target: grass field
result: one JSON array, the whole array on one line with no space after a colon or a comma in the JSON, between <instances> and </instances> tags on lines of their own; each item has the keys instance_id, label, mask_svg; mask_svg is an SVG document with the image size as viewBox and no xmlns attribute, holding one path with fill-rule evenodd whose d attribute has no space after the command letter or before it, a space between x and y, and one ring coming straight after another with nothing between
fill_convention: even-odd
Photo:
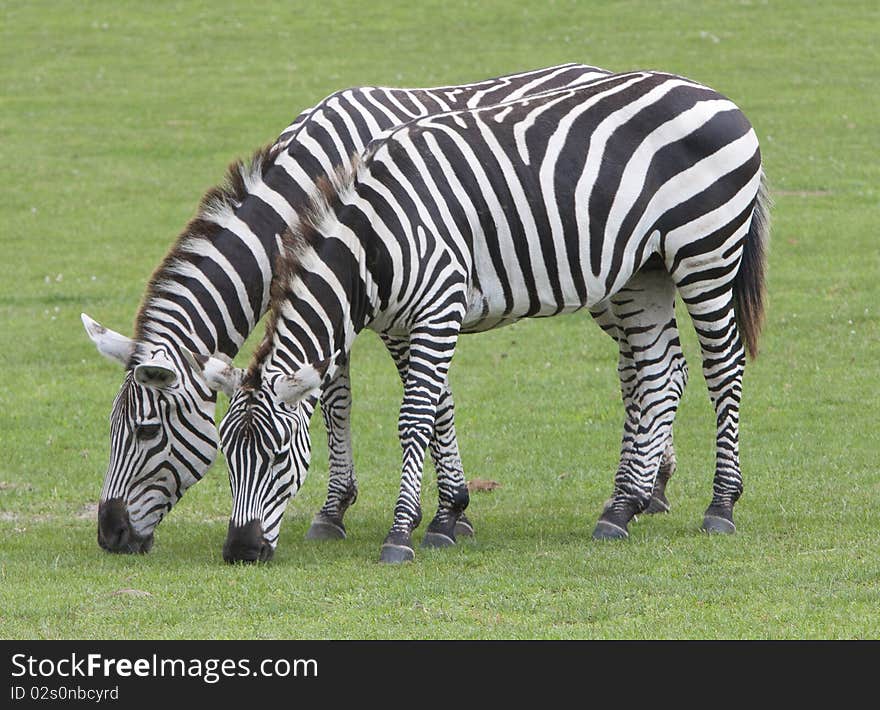
<instances>
[{"instance_id":1,"label":"grass field","mask_svg":"<svg viewBox=\"0 0 880 710\"><path fill-rule=\"evenodd\" d=\"M876 2L736 1L575 3L420 2L415 4L322 2L289 9L285 3L0 2L0 160L2 164L0 297L0 638L878 638L880 590L880 326L880 248L878 244L880 10ZM706 537L697 530L711 493L715 430L691 325L679 314L692 377L675 426L679 470L668 489L674 510L667 516L639 519L625 544L594 544L589 535L612 484L622 415L615 370L616 348L583 314L515 326L461 341L452 374L466 474L501 482L500 489L471 496L477 538L448 551L418 551L415 564L391 568L377 564L379 545L390 523L399 477L396 414L400 392L394 368L373 335L358 338L353 356L355 449L361 494L346 518L350 536L344 543L308 543L302 536L324 496L327 466L323 427L315 418L313 474L288 510L276 559L268 565L232 568L220 561L230 497L222 458L158 528L154 552L138 557L107 555L96 544L95 506L107 460L109 410L122 373L98 356L81 328L80 311L128 334L146 280L209 187L220 180L228 162L273 139L301 110L338 88L367 83L418 86L458 83L569 60L616 69L651 68L678 72L711 85L739 103L756 127L775 199L770 269L770 308L761 357L746 369L741 445L746 491L736 510L739 532L731 538ZM428 469L422 501L432 515L436 490ZM246 363L254 338L236 362Z\"/></svg>"}]
</instances>

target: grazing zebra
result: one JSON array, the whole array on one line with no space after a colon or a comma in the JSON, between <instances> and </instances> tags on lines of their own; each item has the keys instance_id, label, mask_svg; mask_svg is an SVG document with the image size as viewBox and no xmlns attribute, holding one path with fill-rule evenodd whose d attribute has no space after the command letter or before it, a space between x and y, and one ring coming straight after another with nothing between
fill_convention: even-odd
<instances>
[{"instance_id":1,"label":"grazing zebra","mask_svg":"<svg viewBox=\"0 0 880 710\"><path fill-rule=\"evenodd\" d=\"M344 367L355 336L366 327L409 345L398 431L403 451L401 485L392 525L380 551L382 562L413 560L412 533L421 520L420 493L424 457L448 383L447 376L459 334L483 331L530 317L547 317L588 307L610 310L616 324L625 399L631 406L612 496L592 533L597 539L626 538L631 518L648 507L685 379L671 300L677 290L695 326L703 354L703 371L716 413L716 465L712 500L702 524L708 532L734 532L733 507L742 490L738 450L738 420L746 348L754 358L762 321L768 206L758 142L750 123L734 103L709 88L679 76L643 71L608 76L582 87L550 92L497 106L449 112L414 120L370 144L362 161L325 190L308 219L286 235L267 333L246 373L208 361L215 385L234 393L219 431L233 481L246 482L252 496L299 483L251 474L267 470L265 461L289 458L290 438L298 434L297 403L311 400L338 367ZM432 521L428 534L451 536L464 501L455 500L443 519Z\"/></svg>"},{"instance_id":2,"label":"grazing zebra","mask_svg":"<svg viewBox=\"0 0 880 710\"><path fill-rule=\"evenodd\" d=\"M189 223L150 280L130 338L106 329L83 313L83 325L100 353L125 367L126 374L112 407L110 459L103 486L98 518L98 544L115 552L146 552L151 548L154 528L188 488L203 476L216 455L215 396L193 372L181 353L190 351L231 361L268 306L279 234L295 225L317 182L383 131L417 117L461 107L481 105L584 82L606 75L606 71L583 65L569 64L501 77L469 85L424 89L355 88L337 92L298 117L271 147L258 151L249 162L231 165L226 184L207 192L194 219ZM342 369L322 402L330 443L331 476L325 514L317 516L314 536L341 533L341 514L356 496L348 422L350 395L347 374ZM435 450L447 458L457 455L450 398L447 425ZM310 451L307 441L299 454L299 464L307 467ZM389 350L399 358L406 354L397 341L389 340Z\"/></svg>"}]
</instances>

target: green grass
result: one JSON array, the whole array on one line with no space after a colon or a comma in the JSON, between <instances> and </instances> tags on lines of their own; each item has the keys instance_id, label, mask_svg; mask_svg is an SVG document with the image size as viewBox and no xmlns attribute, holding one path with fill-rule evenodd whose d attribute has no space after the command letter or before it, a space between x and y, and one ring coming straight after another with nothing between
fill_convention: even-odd
<instances>
[{"instance_id":1,"label":"green grass","mask_svg":"<svg viewBox=\"0 0 880 710\"><path fill-rule=\"evenodd\" d=\"M0 297L0 638L573 638L612 637L879 638L880 482L877 471L880 370L878 200L878 5L874 2L713 2L532 3L360 3L328 2L293 8L277 3L0 2L0 160L2 164ZM720 540L697 532L712 486L713 424L692 329L680 315L692 377L675 426L680 470L670 485L671 515L640 519L624 544L595 544L588 539L615 468L621 416L612 343L582 315L525 324L462 340L452 372L463 458L468 475L500 481L501 489L471 496L477 539L441 553L418 551L416 564L390 569L375 563L397 491L399 467L395 420L400 391L392 364L371 334L358 339L353 357L355 446L362 494L346 518L351 539L341 544L308 544L302 536L323 498L327 469L323 427L315 420L312 477L288 510L276 559L267 566L231 569L220 562L230 498L222 459L158 528L155 550L146 557L107 556L96 545L94 511L107 458L109 409L122 373L96 355L78 320L83 309L108 326L128 333L147 277L228 162L273 139L300 111L337 88L368 83L419 86L461 82L566 61L580 61L619 70L653 68L679 72L711 85L739 102L756 126L776 201L770 265L770 312L761 357L747 368L741 432L746 493L737 507L738 535ZM423 498L426 513L433 513L436 490L428 470Z\"/></svg>"}]
</instances>

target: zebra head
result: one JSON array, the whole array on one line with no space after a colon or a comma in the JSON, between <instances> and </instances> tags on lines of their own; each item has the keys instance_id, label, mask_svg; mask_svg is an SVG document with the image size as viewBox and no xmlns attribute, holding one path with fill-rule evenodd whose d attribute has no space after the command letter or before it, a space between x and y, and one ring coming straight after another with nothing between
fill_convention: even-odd
<instances>
[{"instance_id":1,"label":"zebra head","mask_svg":"<svg viewBox=\"0 0 880 710\"><path fill-rule=\"evenodd\" d=\"M306 478L311 458L309 422L317 400L322 374L309 365L294 375L247 375L244 370L233 368L214 358L197 358L196 362L208 386L230 396L230 405L219 426L220 442L227 464L233 501L227 537L223 550L224 560L230 563L265 561L271 559L277 544L282 517L288 502L298 491Z\"/></svg>"},{"instance_id":2,"label":"zebra head","mask_svg":"<svg viewBox=\"0 0 880 710\"><path fill-rule=\"evenodd\" d=\"M155 527L190 486L200 480L215 458L218 445L214 416L216 396L193 371L177 349L166 344L136 341L105 328L83 313L82 320L88 335L102 355L124 366L126 373L122 385L114 400L110 417L110 458L101 493L98 515L98 543L106 551L123 553L147 553L152 546Z\"/></svg>"}]
</instances>

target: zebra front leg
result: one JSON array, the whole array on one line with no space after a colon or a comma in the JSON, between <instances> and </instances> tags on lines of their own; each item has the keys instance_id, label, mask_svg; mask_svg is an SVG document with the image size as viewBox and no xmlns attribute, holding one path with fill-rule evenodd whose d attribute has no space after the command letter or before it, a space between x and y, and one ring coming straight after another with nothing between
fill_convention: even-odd
<instances>
[{"instance_id":1,"label":"zebra front leg","mask_svg":"<svg viewBox=\"0 0 880 710\"><path fill-rule=\"evenodd\" d=\"M453 545L458 537L474 537L473 525L464 513L469 501L469 495L459 452L454 424L454 403L447 381L440 399L434 430L430 444L430 450L437 476L438 492L438 509L421 544L426 547L444 547ZM405 385L408 371L409 353L409 342L407 338L398 338L383 332L380 336L394 361L401 379Z\"/></svg>"},{"instance_id":2,"label":"zebra front leg","mask_svg":"<svg viewBox=\"0 0 880 710\"><path fill-rule=\"evenodd\" d=\"M408 367L398 425L403 457L400 490L394 513L394 522L381 547L380 562L399 563L413 560L412 533L422 519L420 496L425 453L434 433L439 403L446 387L447 375L457 338L460 321L452 323L446 322L435 329L427 327L412 331L410 335Z\"/></svg>"},{"instance_id":3,"label":"zebra front leg","mask_svg":"<svg viewBox=\"0 0 880 710\"><path fill-rule=\"evenodd\" d=\"M686 380L686 367L680 346L674 314L674 286L664 270L650 270L636 275L621 292L614 296L610 306L620 327L618 342L620 350L619 372L626 413L620 463L615 478L615 489L600 518L593 535L597 540L628 537L628 522L637 514L665 502L665 480L659 489L656 483L661 466L674 457L671 447L672 425Z\"/></svg>"},{"instance_id":4,"label":"zebra front leg","mask_svg":"<svg viewBox=\"0 0 880 710\"><path fill-rule=\"evenodd\" d=\"M329 469L327 498L322 508L315 516L306 534L306 539L323 540L335 540L347 538L343 518L346 511L357 499L358 490L354 467L350 422L351 406L351 394L348 361L338 367L338 371L324 389L321 401L321 407L328 438Z\"/></svg>"}]
</instances>

